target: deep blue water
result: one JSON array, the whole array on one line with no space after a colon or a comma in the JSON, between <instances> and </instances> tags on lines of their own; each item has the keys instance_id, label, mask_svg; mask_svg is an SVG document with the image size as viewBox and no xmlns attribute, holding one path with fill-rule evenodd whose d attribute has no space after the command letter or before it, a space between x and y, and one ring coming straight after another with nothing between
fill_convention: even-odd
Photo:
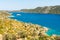
<instances>
[{"instance_id":1,"label":"deep blue water","mask_svg":"<svg viewBox=\"0 0 60 40\"><path fill-rule=\"evenodd\" d=\"M13 14L11 15L15 17L10 17L13 19L17 19L18 21L27 22L40 25L44 26L50 29L47 33L47 34L52 35L53 34L60 35L60 14L44 14L34 13L30 13L18 12L10 12ZM19 14L21 15L16 15Z\"/></svg>"}]
</instances>

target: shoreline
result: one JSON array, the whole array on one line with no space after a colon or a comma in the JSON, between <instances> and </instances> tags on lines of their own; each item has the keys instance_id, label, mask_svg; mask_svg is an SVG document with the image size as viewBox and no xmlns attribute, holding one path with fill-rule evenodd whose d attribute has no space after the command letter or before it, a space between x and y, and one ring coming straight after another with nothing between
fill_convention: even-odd
<instances>
[{"instance_id":1,"label":"shoreline","mask_svg":"<svg viewBox=\"0 0 60 40\"><path fill-rule=\"evenodd\" d=\"M8 40L11 39L9 40L13 39L16 40L14 39L19 39L17 40L22 39L23 40L23 38L27 40L35 39L34 40L36 39L39 40L41 39L44 40L46 39L49 40L53 40L51 39L55 40L57 36L54 34L51 36L47 36L49 35L45 33L50 29L46 27L41 25L35 24L31 22L24 22L21 20L22 21L18 20L16 19L18 18L13 19L15 18L10 18L12 16L13 17L13 15L9 15L9 17L7 16L6 18L2 17L3 19L3 23L1 18L0 22L1 21L0 29L3 29L1 30L0 30L1 38L4 39L4 38ZM3 15L3 14L2 13L2 15ZM4 16L5 16L5 15L4 14ZM3 36L3 37L2 38L2 36Z\"/></svg>"},{"instance_id":2,"label":"shoreline","mask_svg":"<svg viewBox=\"0 0 60 40\"><path fill-rule=\"evenodd\" d=\"M54 31L51 29L43 26L43 29L44 27L46 31L45 33L49 36L51 36L55 34L50 35L52 34L49 35L47 32L49 32L49 30L50 30ZM26 23L35 24L30 22L25 22L17 20L18 19L12 19L17 21L20 22ZM15 17L13 16L14 15L8 17ZM40 24L36 24L34 25L38 25ZM14 13L10 13L12 14ZM13 18L9 18L11 19ZM56 33L55 36L56 35L57 35Z\"/></svg>"}]
</instances>

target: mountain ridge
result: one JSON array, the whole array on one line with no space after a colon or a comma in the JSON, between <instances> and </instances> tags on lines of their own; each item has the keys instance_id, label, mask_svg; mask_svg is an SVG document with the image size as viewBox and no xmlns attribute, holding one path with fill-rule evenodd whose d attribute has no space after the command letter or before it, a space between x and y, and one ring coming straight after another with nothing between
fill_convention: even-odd
<instances>
[{"instance_id":1,"label":"mountain ridge","mask_svg":"<svg viewBox=\"0 0 60 40\"><path fill-rule=\"evenodd\" d=\"M60 5L58 6L51 6L39 7L32 9L22 9L19 11L24 12L32 12L43 13L49 13L60 14Z\"/></svg>"}]
</instances>

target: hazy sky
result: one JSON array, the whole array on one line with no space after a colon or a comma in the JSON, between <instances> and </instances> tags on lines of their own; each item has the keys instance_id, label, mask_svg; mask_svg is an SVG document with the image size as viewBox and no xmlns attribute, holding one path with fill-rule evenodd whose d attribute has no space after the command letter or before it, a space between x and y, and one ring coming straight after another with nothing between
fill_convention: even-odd
<instances>
[{"instance_id":1,"label":"hazy sky","mask_svg":"<svg viewBox=\"0 0 60 40\"><path fill-rule=\"evenodd\" d=\"M49 6L60 5L60 0L0 0L0 10L17 10L29 8L35 8L41 6Z\"/></svg>"}]
</instances>

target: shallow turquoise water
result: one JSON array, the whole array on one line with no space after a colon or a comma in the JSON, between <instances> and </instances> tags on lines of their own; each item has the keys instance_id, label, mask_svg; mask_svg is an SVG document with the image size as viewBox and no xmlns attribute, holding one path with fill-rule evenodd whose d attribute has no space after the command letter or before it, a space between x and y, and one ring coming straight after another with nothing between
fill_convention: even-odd
<instances>
[{"instance_id":1,"label":"shallow turquoise water","mask_svg":"<svg viewBox=\"0 0 60 40\"><path fill-rule=\"evenodd\" d=\"M10 18L15 19L19 20L17 21L29 22L35 24L41 25L46 27L50 29L47 33L46 31L47 34L52 35L53 34L60 35L60 14L44 14L34 13L30 13L18 12L10 12L12 13L12 17ZM19 14L21 15L16 15Z\"/></svg>"}]
</instances>

